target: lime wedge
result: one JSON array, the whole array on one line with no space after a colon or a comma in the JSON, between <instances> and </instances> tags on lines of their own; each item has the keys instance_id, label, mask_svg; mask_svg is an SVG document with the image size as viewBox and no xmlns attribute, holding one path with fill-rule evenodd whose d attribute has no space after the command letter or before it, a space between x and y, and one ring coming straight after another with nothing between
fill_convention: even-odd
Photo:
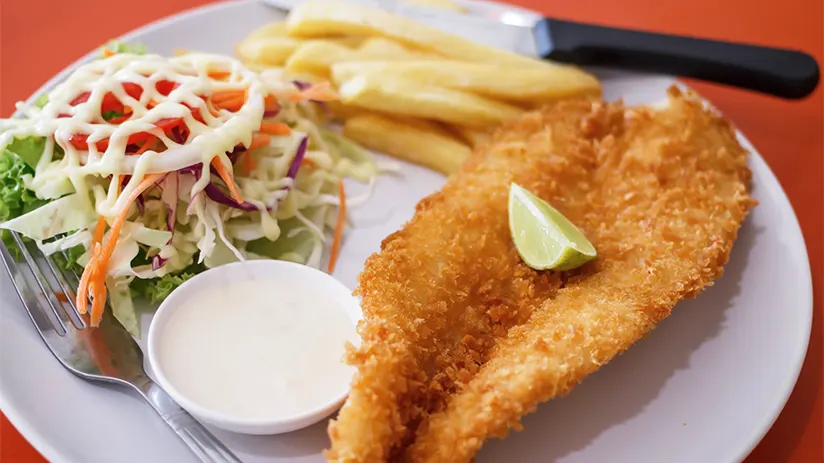
<instances>
[{"instance_id":1,"label":"lime wedge","mask_svg":"<svg viewBox=\"0 0 824 463\"><path fill-rule=\"evenodd\" d=\"M524 262L530 267L537 270L569 270L580 266L596 257L596 249L577 227L548 203L517 184L511 183L508 206L510 231L517 250Z\"/></svg>"}]
</instances>

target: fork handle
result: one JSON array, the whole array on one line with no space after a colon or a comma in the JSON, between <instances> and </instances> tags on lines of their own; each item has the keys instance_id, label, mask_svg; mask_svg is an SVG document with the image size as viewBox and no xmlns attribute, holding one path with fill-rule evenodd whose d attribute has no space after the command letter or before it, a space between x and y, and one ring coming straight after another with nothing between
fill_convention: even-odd
<instances>
[{"instance_id":1,"label":"fork handle","mask_svg":"<svg viewBox=\"0 0 824 463\"><path fill-rule=\"evenodd\" d=\"M211 463L243 463L232 452L172 399L160 386L149 380L140 390L142 394L162 418L177 434L192 451L199 457L202 462Z\"/></svg>"}]
</instances>

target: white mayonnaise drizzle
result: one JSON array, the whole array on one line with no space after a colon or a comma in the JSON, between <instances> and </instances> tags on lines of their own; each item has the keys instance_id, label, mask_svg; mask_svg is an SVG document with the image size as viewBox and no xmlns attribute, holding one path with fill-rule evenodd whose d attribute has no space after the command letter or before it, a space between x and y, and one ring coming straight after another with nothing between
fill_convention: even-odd
<instances>
[{"instance_id":1,"label":"white mayonnaise drizzle","mask_svg":"<svg viewBox=\"0 0 824 463\"><path fill-rule=\"evenodd\" d=\"M267 86L259 75L245 68L239 61L225 56L195 53L172 58L150 55L119 54L82 65L64 82L55 87L48 95L48 104L42 109L22 108L28 118L12 120L0 135L0 146L6 146L14 138L40 136L46 139L45 149L29 187L34 190L68 177L77 192L87 193L90 187L87 182L88 177L105 177L111 175L133 175L121 194L117 194L118 182L111 182L105 200L97 203L97 212L110 218L127 205L124 200L146 174L169 172L200 163L207 167L214 156L223 156L239 144L248 146L262 119ZM203 98L225 90L246 90L247 101L238 112L221 110L213 116ZM158 137L167 149L161 153L149 150L139 156L126 155L129 136L145 132ZM109 92L133 112L128 120L118 125L106 122L100 112L103 100ZM190 133L186 144L178 144L154 124L165 118L182 118ZM155 86L163 79L179 85L165 97ZM123 83L139 85L143 89L138 100L128 94ZM87 149L79 149L70 140L76 135L87 135ZM195 184L193 194L205 187L210 177L205 175ZM56 144L64 151L63 159L55 160L53 155ZM71 105L85 91L89 96L85 102ZM108 144L102 152L97 149L97 142L108 139ZM214 72L227 73L228 77L216 79L209 76ZM200 113L203 123L194 118L192 108Z\"/></svg>"}]
</instances>

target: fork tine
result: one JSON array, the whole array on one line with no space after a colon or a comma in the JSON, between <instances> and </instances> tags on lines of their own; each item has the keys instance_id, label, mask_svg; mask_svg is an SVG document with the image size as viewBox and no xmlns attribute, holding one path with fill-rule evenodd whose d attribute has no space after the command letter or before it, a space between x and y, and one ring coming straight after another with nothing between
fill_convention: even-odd
<instances>
[{"instance_id":1,"label":"fork tine","mask_svg":"<svg viewBox=\"0 0 824 463\"><path fill-rule=\"evenodd\" d=\"M66 300L62 300L58 297L59 302L71 321L77 329L85 329L87 326L77 309L75 303L74 292L65 275L51 256L47 256L45 260L48 267L58 284L60 289Z\"/></svg>"},{"instance_id":2,"label":"fork tine","mask_svg":"<svg viewBox=\"0 0 824 463\"><path fill-rule=\"evenodd\" d=\"M22 265L13 258L5 245L0 245L0 255L10 277L12 284L21 300L23 306L38 330L41 334L48 330L52 330L57 334L55 323L49 315L43 308L43 303L36 293L31 288L30 280L34 278L31 271L26 273Z\"/></svg>"},{"instance_id":3,"label":"fork tine","mask_svg":"<svg viewBox=\"0 0 824 463\"><path fill-rule=\"evenodd\" d=\"M18 233L14 231L10 232L22 255L39 288L41 293L48 303L48 311L44 306L43 311L52 323L55 330L60 336L64 336L67 332L65 324L65 312L58 310L59 304L52 288L46 279L34 258Z\"/></svg>"}]
</instances>

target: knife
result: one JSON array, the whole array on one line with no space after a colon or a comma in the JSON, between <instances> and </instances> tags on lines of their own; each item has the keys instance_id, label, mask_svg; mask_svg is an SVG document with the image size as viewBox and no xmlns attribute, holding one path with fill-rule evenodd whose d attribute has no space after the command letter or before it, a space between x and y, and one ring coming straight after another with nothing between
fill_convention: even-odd
<instances>
[{"instance_id":1,"label":"knife","mask_svg":"<svg viewBox=\"0 0 824 463\"><path fill-rule=\"evenodd\" d=\"M698 79L747 89L789 99L803 99L816 89L820 77L819 66L811 56L801 51L616 28L517 13L507 13L493 17L457 13L419 6L408 5L395 1L357 0L359 4L379 7L400 15L477 42L552 61L585 66L596 66L673 75ZM266 4L288 12L299 1L293 0L260 0Z\"/></svg>"}]
</instances>

